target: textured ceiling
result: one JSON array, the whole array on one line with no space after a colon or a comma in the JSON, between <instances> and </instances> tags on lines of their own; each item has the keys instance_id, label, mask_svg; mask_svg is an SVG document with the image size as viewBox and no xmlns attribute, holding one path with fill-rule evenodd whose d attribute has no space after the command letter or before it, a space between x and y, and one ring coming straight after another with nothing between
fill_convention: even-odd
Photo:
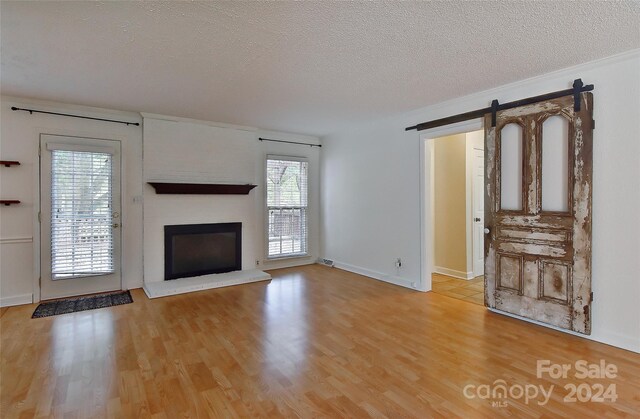
<instances>
[{"instance_id":1,"label":"textured ceiling","mask_svg":"<svg viewBox=\"0 0 640 419\"><path fill-rule=\"evenodd\" d=\"M640 2L604 2L534 1L381 3L329 2L203 2L199 3L99 2L1 2L1 89L4 94L124 110L156 113L317 135L332 133L354 123L387 116L627 50L640 48Z\"/></svg>"}]
</instances>

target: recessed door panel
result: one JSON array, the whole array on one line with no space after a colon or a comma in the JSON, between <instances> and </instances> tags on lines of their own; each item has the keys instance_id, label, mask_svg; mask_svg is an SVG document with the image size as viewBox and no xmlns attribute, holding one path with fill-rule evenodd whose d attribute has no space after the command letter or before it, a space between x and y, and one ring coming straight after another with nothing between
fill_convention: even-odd
<instances>
[{"instance_id":1,"label":"recessed door panel","mask_svg":"<svg viewBox=\"0 0 640 419\"><path fill-rule=\"evenodd\" d=\"M545 261L542 263L541 274L542 277L540 281L541 285L541 296L547 298L553 299L563 303L569 303L569 283L571 266L565 264L555 263L552 261Z\"/></svg>"},{"instance_id":2,"label":"recessed door panel","mask_svg":"<svg viewBox=\"0 0 640 419\"><path fill-rule=\"evenodd\" d=\"M499 263L498 276L499 279L498 288L511 290L521 294L522 288L522 275L523 261L522 257L515 255L503 254L499 254L498 263Z\"/></svg>"}]
</instances>

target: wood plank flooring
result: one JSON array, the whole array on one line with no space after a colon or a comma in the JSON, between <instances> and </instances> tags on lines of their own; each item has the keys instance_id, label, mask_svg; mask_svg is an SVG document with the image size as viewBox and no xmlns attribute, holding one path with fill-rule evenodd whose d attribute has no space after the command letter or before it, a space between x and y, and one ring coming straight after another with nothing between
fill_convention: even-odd
<instances>
[{"instance_id":1,"label":"wood plank flooring","mask_svg":"<svg viewBox=\"0 0 640 419\"><path fill-rule=\"evenodd\" d=\"M457 299L470 302L484 306L484 277L480 276L470 280L465 280L441 274L433 273L432 276L432 290L436 293Z\"/></svg>"},{"instance_id":2,"label":"wood plank flooring","mask_svg":"<svg viewBox=\"0 0 640 419\"><path fill-rule=\"evenodd\" d=\"M133 290L134 304L31 320L34 305L12 307L0 313L0 414L1 418L63 417L67 418L324 417L540 417L640 417L640 355L491 313L483 307L432 293L421 293L319 265L273 271L271 281L148 300L141 290ZM545 359L564 365L579 361L615 363L618 371L616 379L591 379L536 377L536 361ZM483 399L480 385L492 385L501 379L511 389L528 385L554 387L548 403L541 405L542 397L527 402L521 397ZM615 384L617 396L616 402L564 402L566 384Z\"/></svg>"}]
</instances>

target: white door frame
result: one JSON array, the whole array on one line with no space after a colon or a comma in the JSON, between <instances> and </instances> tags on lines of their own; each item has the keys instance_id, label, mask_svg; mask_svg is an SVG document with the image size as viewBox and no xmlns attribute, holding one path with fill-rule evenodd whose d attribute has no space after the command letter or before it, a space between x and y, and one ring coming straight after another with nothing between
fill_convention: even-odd
<instances>
[{"instance_id":1,"label":"white door frame","mask_svg":"<svg viewBox=\"0 0 640 419\"><path fill-rule=\"evenodd\" d=\"M480 118L423 131L419 136L420 152L420 221L421 243L421 272L420 291L429 291L433 288L431 275L434 267L434 209L434 140L440 137L480 130L484 128L483 119Z\"/></svg>"},{"instance_id":2,"label":"white door frame","mask_svg":"<svg viewBox=\"0 0 640 419\"><path fill-rule=\"evenodd\" d=\"M484 275L484 235L483 231L484 227L484 198L481 203L478 197L476 187L480 187L480 192L484 197L484 168L481 172L483 182L480 186L476 183L479 176L476 163L476 157L480 152L484 160L484 146L481 150L472 144L470 148L471 154L470 170L471 169L470 193L466 195L470 202L467 203L471 210L468 219L469 230L467 236L467 247L471 262L470 266L474 278L479 276ZM479 209L482 214L481 218L482 226L477 226L475 219ZM482 134L484 138L484 132Z\"/></svg>"},{"instance_id":3,"label":"white door frame","mask_svg":"<svg viewBox=\"0 0 640 419\"><path fill-rule=\"evenodd\" d=\"M123 231L123 226L125 222L123 212L123 174L122 141L111 138L100 138L88 136L76 135L71 135L58 132L54 133L38 132L38 158L37 163L34 168L34 172L37 173L36 180L38 186L35 190L35 202L38 204L34 206L36 213L34 231L38 240L34 240L34 252L36 268L36 273L33 300L34 304L42 300L42 249L43 233L42 224L40 219L42 212L42 187L41 183L42 171L42 163L43 153L48 152L42 148L46 137L60 137L61 142L67 142L70 144L84 145L83 143L90 147L98 141L112 143L117 150L116 156L117 168L119 172L118 181L118 195L120 214L119 250L117 263L119 267L119 289L124 289L122 264L123 256L122 241L124 236Z\"/></svg>"}]
</instances>

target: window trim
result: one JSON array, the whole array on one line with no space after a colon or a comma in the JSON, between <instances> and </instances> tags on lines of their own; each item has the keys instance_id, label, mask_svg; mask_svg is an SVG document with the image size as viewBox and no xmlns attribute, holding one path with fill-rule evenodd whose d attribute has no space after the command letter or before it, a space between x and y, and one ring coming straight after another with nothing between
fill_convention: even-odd
<instances>
[{"instance_id":1,"label":"window trim","mask_svg":"<svg viewBox=\"0 0 640 419\"><path fill-rule=\"evenodd\" d=\"M308 158L299 156L276 154L266 154L264 161L264 184L263 204L264 230L264 256L266 262L273 262L281 260L292 259L307 258L311 257L309 250L309 238L310 192L310 163ZM305 232L306 230L305 241L305 253L295 253L283 255L269 256L269 216L268 193L268 160L283 160L288 161L303 162L307 163L307 195L305 211Z\"/></svg>"}]
</instances>

